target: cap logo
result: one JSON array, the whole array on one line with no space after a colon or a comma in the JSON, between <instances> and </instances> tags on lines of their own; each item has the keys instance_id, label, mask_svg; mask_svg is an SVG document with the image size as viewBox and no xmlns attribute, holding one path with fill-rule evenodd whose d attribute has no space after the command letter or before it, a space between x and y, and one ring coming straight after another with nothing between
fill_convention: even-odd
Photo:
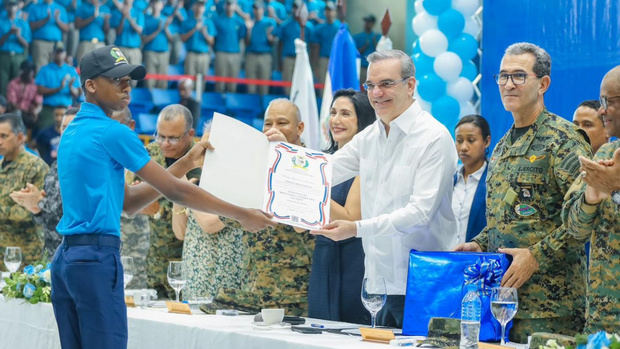
<instances>
[{"instance_id":1,"label":"cap logo","mask_svg":"<svg viewBox=\"0 0 620 349\"><path fill-rule=\"evenodd\" d=\"M113 47L110 52L110 54L115 60L115 65L120 64L128 64L128 63L127 59L119 48L115 47Z\"/></svg>"}]
</instances>

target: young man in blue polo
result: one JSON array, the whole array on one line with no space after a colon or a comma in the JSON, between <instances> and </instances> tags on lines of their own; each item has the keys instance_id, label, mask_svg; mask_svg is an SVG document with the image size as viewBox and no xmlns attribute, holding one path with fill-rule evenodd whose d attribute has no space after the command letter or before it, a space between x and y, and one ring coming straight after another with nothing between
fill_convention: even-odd
<instances>
[{"instance_id":1,"label":"young man in blue polo","mask_svg":"<svg viewBox=\"0 0 620 349\"><path fill-rule=\"evenodd\" d=\"M170 200L191 208L237 219L248 230L255 231L273 225L269 216L260 211L241 208L220 200L189 182L178 179L189 170L200 166L205 149L209 147L208 141L201 141L167 170L152 161L136 134L127 127L111 119L110 115L127 107L130 101L131 81L145 77L145 68L140 65L130 65L118 47L106 46L86 53L80 63L81 83L87 100L62 136L58 154L58 172L63 205L63 216L56 229L63 237L63 242L57 250L52 263L52 301L63 348L99 348L122 349L127 347L127 319L123 288L123 270L120 261L120 211L133 214L163 194ZM124 183L125 167L136 174L146 182L131 187Z\"/></svg>"}]
</instances>

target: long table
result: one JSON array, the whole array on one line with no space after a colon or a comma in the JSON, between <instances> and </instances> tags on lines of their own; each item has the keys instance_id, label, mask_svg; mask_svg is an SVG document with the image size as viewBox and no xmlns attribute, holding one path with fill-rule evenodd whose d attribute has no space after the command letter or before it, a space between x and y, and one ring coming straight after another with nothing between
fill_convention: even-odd
<instances>
[{"instance_id":1,"label":"long table","mask_svg":"<svg viewBox=\"0 0 620 349\"><path fill-rule=\"evenodd\" d=\"M385 345L361 341L361 337L330 333L314 334L304 334L293 332L289 329L268 330L255 328L252 324L252 316L229 316L194 313L192 315L168 313L165 308L128 308L128 328L129 336L128 347L132 349L147 348L151 349L162 348L181 348L185 349L198 348L216 348L220 349L233 348L295 349L314 348L389 348ZM57 329L51 304L40 303L34 305L26 303L22 300L0 300L0 348L12 349L21 348L54 349L60 348ZM330 323L322 320L308 320L312 322Z\"/></svg>"}]
</instances>

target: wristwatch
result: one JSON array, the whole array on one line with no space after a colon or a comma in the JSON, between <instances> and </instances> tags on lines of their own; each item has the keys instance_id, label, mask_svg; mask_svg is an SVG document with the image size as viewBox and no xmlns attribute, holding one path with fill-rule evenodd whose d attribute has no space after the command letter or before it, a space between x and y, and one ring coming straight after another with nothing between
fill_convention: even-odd
<instances>
[{"instance_id":1,"label":"wristwatch","mask_svg":"<svg viewBox=\"0 0 620 349\"><path fill-rule=\"evenodd\" d=\"M618 205L620 205L620 191L615 191L611 193L612 201Z\"/></svg>"}]
</instances>

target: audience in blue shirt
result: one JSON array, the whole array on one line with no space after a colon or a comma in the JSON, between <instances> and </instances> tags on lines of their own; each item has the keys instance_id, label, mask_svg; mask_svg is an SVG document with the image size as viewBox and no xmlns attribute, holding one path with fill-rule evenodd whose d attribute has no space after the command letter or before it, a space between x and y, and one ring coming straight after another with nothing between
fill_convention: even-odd
<instances>
[{"instance_id":1,"label":"audience in blue shirt","mask_svg":"<svg viewBox=\"0 0 620 349\"><path fill-rule=\"evenodd\" d=\"M167 17L162 14L163 4L163 0L151 0L150 13L145 15L145 22L143 34L143 45L144 63L147 73L154 74L167 75L170 56L170 41L172 41L172 35L168 28L174 17ZM168 81L161 79L157 80L151 79L146 82L148 88L156 87L163 89L167 88Z\"/></svg>"},{"instance_id":2,"label":"audience in blue shirt","mask_svg":"<svg viewBox=\"0 0 620 349\"><path fill-rule=\"evenodd\" d=\"M314 69L316 80L320 83L324 83L326 73L328 65L333 39L337 33L341 25L340 21L336 19L336 7L332 1L326 3L325 8L325 16L326 20L324 23L317 25L313 32L311 39L306 41L313 43L312 48L312 61L314 64Z\"/></svg>"},{"instance_id":3,"label":"audience in blue shirt","mask_svg":"<svg viewBox=\"0 0 620 349\"><path fill-rule=\"evenodd\" d=\"M354 41L359 52L361 57L360 81L363 82L366 80L366 72L368 65L367 57L376 50L376 46L382 36L378 33L372 31L373 28L376 22L376 19L374 15L369 15L363 18L364 22L364 30L361 32L354 35L353 36Z\"/></svg>"},{"instance_id":4,"label":"audience in blue shirt","mask_svg":"<svg viewBox=\"0 0 620 349\"><path fill-rule=\"evenodd\" d=\"M65 8L52 0L45 0L32 5L29 9L28 18L32 34L31 54L37 71L43 66L47 64L51 61L51 55L54 48L54 43L63 40L63 34L69 30L67 14Z\"/></svg>"},{"instance_id":5,"label":"audience in blue shirt","mask_svg":"<svg viewBox=\"0 0 620 349\"><path fill-rule=\"evenodd\" d=\"M18 75L21 63L27 58L25 52L31 40L31 35L30 28L27 22L17 16L18 6L16 0L10 0L6 2L6 10L0 18L0 96L6 95L6 88L10 81Z\"/></svg>"},{"instance_id":6,"label":"audience in blue shirt","mask_svg":"<svg viewBox=\"0 0 620 349\"><path fill-rule=\"evenodd\" d=\"M79 31L79 41L76 57L77 63L85 53L93 50L99 47L104 46L107 33L110 27L110 20L111 12L109 7L103 4L98 0L86 0L80 4L76 12L75 26Z\"/></svg>"},{"instance_id":7,"label":"audience in blue shirt","mask_svg":"<svg viewBox=\"0 0 620 349\"><path fill-rule=\"evenodd\" d=\"M181 40L185 43L185 47L187 51L187 55L185 59L185 73L190 75L203 74L207 74L210 61L210 46L213 45L214 37L217 33L212 21L208 18L204 17L205 9L205 4L204 0L196 0L193 5L192 10L192 16L182 23L181 32Z\"/></svg>"},{"instance_id":8,"label":"audience in blue shirt","mask_svg":"<svg viewBox=\"0 0 620 349\"><path fill-rule=\"evenodd\" d=\"M130 64L142 64L141 37L144 25L144 12L134 5L134 0L124 0L124 4L119 7L112 8L111 22L110 25L116 29L116 38L115 43L123 52L127 58Z\"/></svg>"},{"instance_id":9,"label":"audience in blue shirt","mask_svg":"<svg viewBox=\"0 0 620 349\"><path fill-rule=\"evenodd\" d=\"M241 62L240 41L246 36L246 27L243 19L236 14L238 9L235 0L225 0L225 9L224 14L216 17L213 20L217 33L215 40L215 51L216 55L215 68L215 75L223 77L231 77L235 78L239 77ZM236 83L228 83L216 82L216 91L219 92L236 92Z\"/></svg>"},{"instance_id":10,"label":"audience in blue shirt","mask_svg":"<svg viewBox=\"0 0 620 349\"><path fill-rule=\"evenodd\" d=\"M35 81L38 91L43 97L43 108L39 115L36 125L38 131L54 124L53 113L55 107L66 107L72 105L73 99L79 97L81 90L79 79L76 69L65 62L66 52L62 42L57 42L54 49L54 58L52 62L42 67L36 76Z\"/></svg>"}]
</instances>

